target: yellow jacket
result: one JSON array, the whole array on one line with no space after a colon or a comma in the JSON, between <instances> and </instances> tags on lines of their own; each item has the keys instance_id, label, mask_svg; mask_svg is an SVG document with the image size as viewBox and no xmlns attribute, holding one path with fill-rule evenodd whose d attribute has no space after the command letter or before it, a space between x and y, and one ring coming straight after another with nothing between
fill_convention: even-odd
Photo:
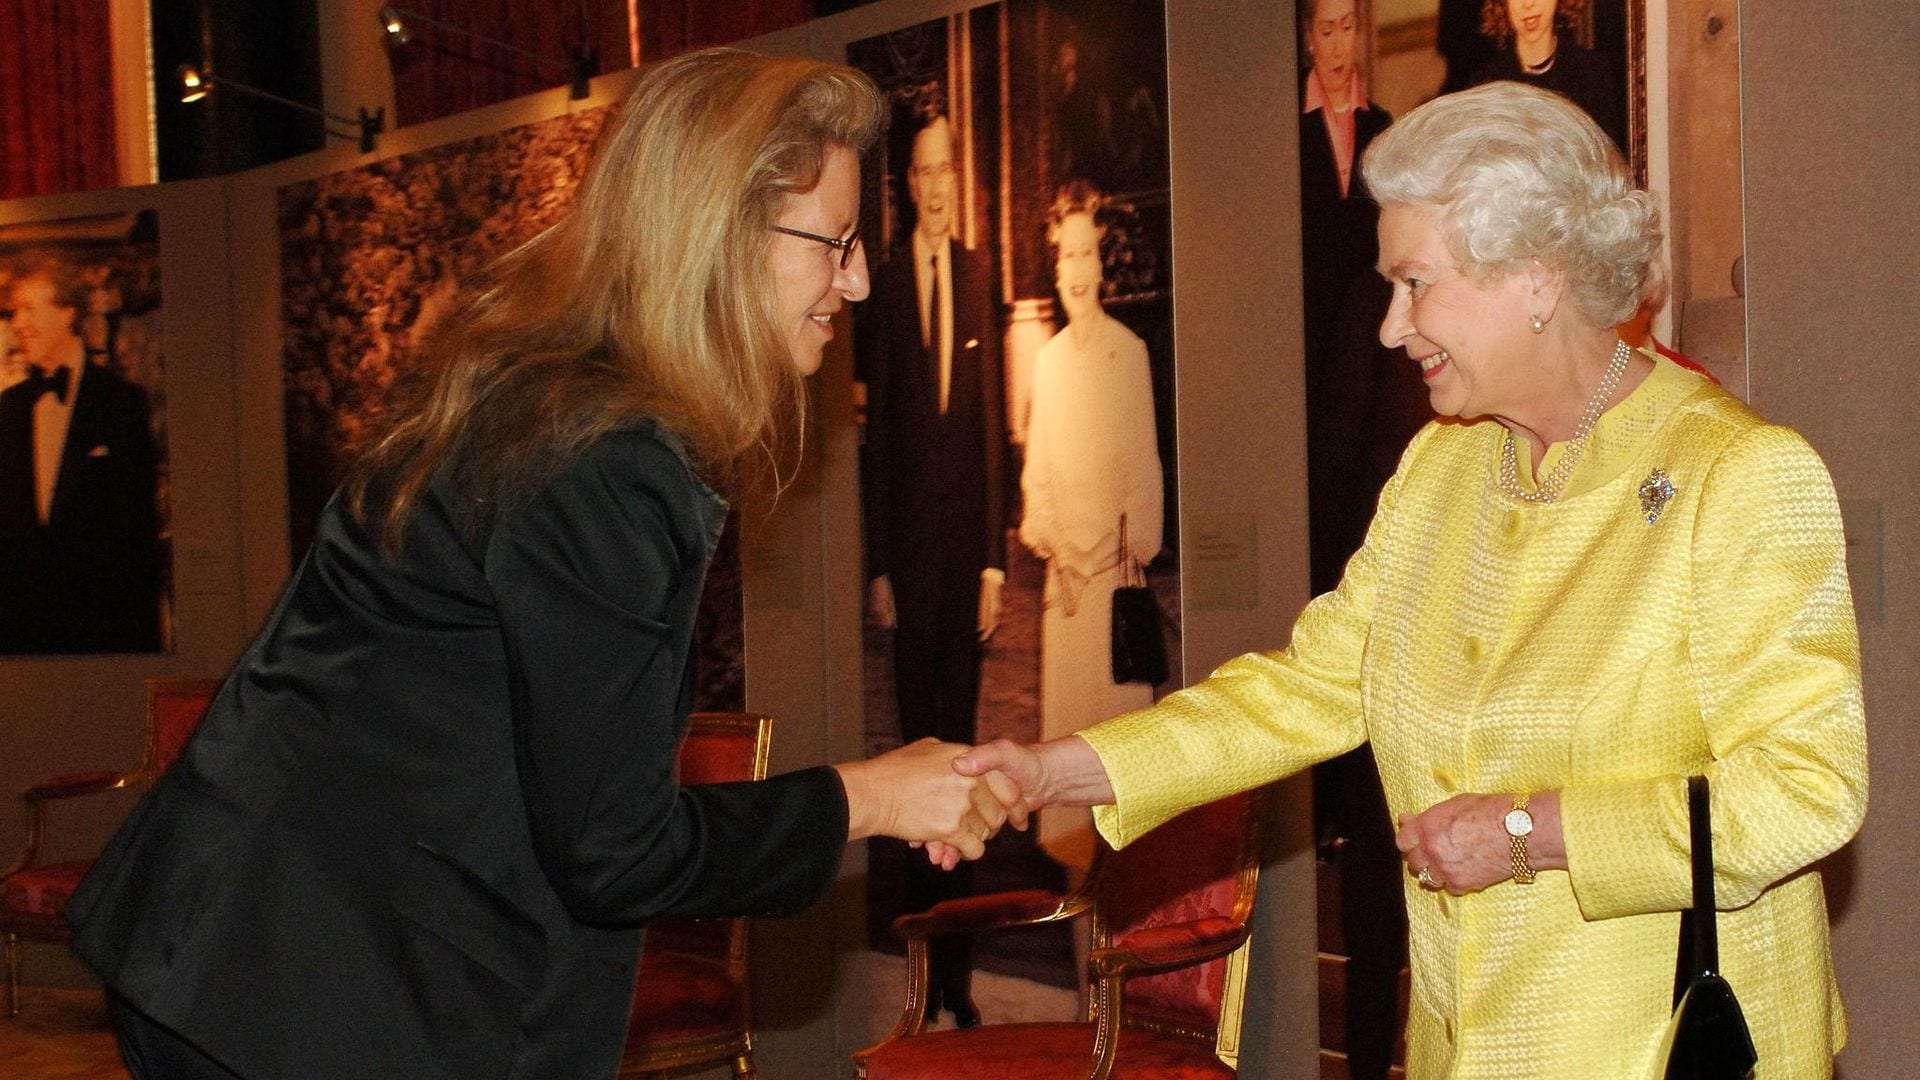
<instances>
[{"instance_id":1,"label":"yellow jacket","mask_svg":"<svg viewBox=\"0 0 1920 1080\"><path fill-rule=\"evenodd\" d=\"M1684 777L1703 772L1711 778L1721 961L1755 1035L1761 1079L1826 1076L1847 1029L1833 976L1821 880L1806 867L1847 841L1865 814L1867 766L1856 632L1832 481L1810 446L1697 375L1659 359L1653 375L1602 418L1566 495L1551 505L1521 504L1499 493L1494 476L1504 429L1493 423L1432 423L1413 439L1341 584L1304 610L1286 650L1235 658L1199 685L1082 732L1107 767L1118 801L1095 812L1102 834L1119 847L1188 806L1273 781L1371 740L1392 814L1418 812L1457 793L1560 790L1569 869L1455 898L1407 884L1412 980L1407 1069L1411 1078L1644 1078L1670 1007L1680 910L1691 903ZM1676 490L1650 522L1637 492L1656 467Z\"/></svg>"}]
</instances>

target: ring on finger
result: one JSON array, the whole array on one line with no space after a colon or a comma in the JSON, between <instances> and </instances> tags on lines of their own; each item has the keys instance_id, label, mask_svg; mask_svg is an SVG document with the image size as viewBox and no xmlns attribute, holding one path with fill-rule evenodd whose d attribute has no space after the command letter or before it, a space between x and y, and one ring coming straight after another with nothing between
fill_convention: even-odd
<instances>
[{"instance_id":1,"label":"ring on finger","mask_svg":"<svg viewBox=\"0 0 1920 1080\"><path fill-rule=\"evenodd\" d=\"M1422 867L1417 873L1418 882L1424 888L1430 890L1439 890L1443 886L1431 875L1430 868Z\"/></svg>"}]
</instances>

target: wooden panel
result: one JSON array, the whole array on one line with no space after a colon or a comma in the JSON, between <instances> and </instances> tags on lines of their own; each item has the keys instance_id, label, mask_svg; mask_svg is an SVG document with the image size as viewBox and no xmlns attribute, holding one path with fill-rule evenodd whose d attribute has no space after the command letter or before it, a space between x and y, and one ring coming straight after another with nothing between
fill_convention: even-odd
<instances>
[{"instance_id":1,"label":"wooden panel","mask_svg":"<svg viewBox=\"0 0 1920 1080\"><path fill-rule=\"evenodd\" d=\"M1347 1050L1346 1033L1346 957L1322 952L1318 958L1318 995L1320 1044L1323 1049L1343 1053Z\"/></svg>"},{"instance_id":2,"label":"wooden panel","mask_svg":"<svg viewBox=\"0 0 1920 1080\"><path fill-rule=\"evenodd\" d=\"M1347 1057L1342 1053L1323 1049L1319 1056L1319 1080L1352 1080ZM1405 1080L1406 1074L1404 1067L1398 1063L1389 1067L1387 1075L1388 1080Z\"/></svg>"},{"instance_id":3,"label":"wooden panel","mask_svg":"<svg viewBox=\"0 0 1920 1080\"><path fill-rule=\"evenodd\" d=\"M1679 317L1691 301L1736 296L1735 261L1743 252L1743 211L1741 171L1740 56L1738 5L1727 0L1674 0L1669 9L1671 152L1672 311Z\"/></svg>"},{"instance_id":4,"label":"wooden panel","mask_svg":"<svg viewBox=\"0 0 1920 1080\"><path fill-rule=\"evenodd\" d=\"M1322 1076L1346 1077L1346 956L1323 952L1318 955L1318 1002ZM1396 1035L1393 1059L1396 1064L1394 1075L1399 1075L1398 1066L1404 1064L1406 1052L1405 1031L1410 995L1410 974L1408 969L1401 968L1396 981L1396 1002L1395 1015ZM1338 1073L1328 1072L1337 1065Z\"/></svg>"}]
</instances>

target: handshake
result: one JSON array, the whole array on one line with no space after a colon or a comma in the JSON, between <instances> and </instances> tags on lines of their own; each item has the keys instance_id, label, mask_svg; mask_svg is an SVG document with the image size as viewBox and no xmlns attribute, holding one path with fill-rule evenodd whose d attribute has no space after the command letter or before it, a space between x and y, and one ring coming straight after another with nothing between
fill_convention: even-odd
<instances>
[{"instance_id":1,"label":"handshake","mask_svg":"<svg viewBox=\"0 0 1920 1080\"><path fill-rule=\"evenodd\" d=\"M1032 812L1048 805L1089 805L1113 800L1104 769L1086 741L1072 736L1041 744L1025 745L1002 739L974 748L927 738L871 759L838 765L849 803L849 841L882 834L924 848L930 861L947 869L983 855L986 841L1007 824L1024 831Z\"/></svg>"}]
</instances>

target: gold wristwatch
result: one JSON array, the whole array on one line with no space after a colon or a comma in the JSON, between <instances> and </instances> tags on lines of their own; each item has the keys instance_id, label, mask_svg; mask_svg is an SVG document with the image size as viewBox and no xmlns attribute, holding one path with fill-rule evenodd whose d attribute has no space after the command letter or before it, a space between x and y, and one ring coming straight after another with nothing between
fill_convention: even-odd
<instances>
[{"instance_id":1,"label":"gold wristwatch","mask_svg":"<svg viewBox=\"0 0 1920 1080\"><path fill-rule=\"evenodd\" d=\"M1523 793L1515 796L1512 807L1504 817L1504 826L1509 838L1513 880L1519 884L1532 884L1538 875L1528 862L1527 838L1533 831L1535 823L1532 814L1526 809L1530 795Z\"/></svg>"}]
</instances>

